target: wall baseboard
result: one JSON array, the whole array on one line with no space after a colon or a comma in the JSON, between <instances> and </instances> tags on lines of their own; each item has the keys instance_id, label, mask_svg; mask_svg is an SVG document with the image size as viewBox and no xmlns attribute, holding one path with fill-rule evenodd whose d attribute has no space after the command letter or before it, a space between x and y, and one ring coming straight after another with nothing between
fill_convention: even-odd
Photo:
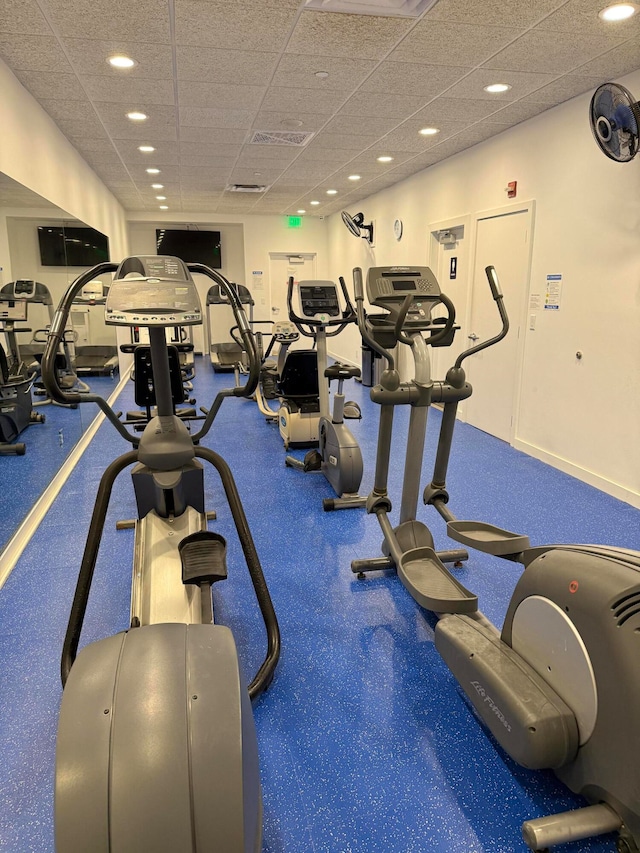
<instances>
[{"instance_id":1,"label":"wall baseboard","mask_svg":"<svg viewBox=\"0 0 640 853\"><path fill-rule=\"evenodd\" d=\"M517 438L515 438L512 446L516 449L551 466L616 498L631 505L636 509L640 509L640 494L620 484L616 483L571 462L559 456L550 453L534 445Z\"/></svg>"}]
</instances>

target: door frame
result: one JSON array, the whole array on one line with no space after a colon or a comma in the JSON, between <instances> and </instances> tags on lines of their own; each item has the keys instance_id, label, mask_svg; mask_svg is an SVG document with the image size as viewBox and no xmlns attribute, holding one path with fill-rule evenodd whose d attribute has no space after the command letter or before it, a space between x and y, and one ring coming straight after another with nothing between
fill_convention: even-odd
<instances>
[{"instance_id":1,"label":"door frame","mask_svg":"<svg viewBox=\"0 0 640 853\"><path fill-rule=\"evenodd\" d=\"M528 219L529 237L525 283L525 292L519 317L509 316L511 329L517 326L519 336L518 340L512 417L509 438L509 443L512 447L517 439L521 404L525 346L526 342L526 322L530 297L536 203L535 199L528 199L477 212L473 216L473 220L470 261L470 271L475 270L477 251L479 221L517 213L525 213ZM469 274L466 325L470 328L473 304L473 274ZM498 279L501 272L497 269Z\"/></svg>"}]
</instances>

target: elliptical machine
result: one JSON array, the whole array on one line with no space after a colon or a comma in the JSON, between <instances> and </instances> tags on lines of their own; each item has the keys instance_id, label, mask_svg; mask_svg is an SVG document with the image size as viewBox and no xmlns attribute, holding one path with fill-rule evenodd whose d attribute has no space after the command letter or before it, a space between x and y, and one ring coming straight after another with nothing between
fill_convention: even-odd
<instances>
[{"instance_id":1,"label":"elliptical machine","mask_svg":"<svg viewBox=\"0 0 640 853\"><path fill-rule=\"evenodd\" d=\"M201 264L188 264L169 256L127 257L120 265L104 263L80 275L68 289L55 315L42 363L44 380L51 397L63 403L95 402L133 449L111 462L101 479L78 579L62 654L61 671L64 689L59 720L56 760L55 828L57 853L80 851L187 853L210 851L254 853L260 849L262 809L255 728L250 703L271 683L281 647L278 623L232 473L219 454L198 444L209 430L225 397L252 395L259 367L250 327L235 293L222 276ZM116 272L106 305L106 324L148 327L157 412L139 436L129 432L105 400L97 395L70 393L59 386L53 363L75 295L95 276ZM251 363L247 385L218 392L199 432L192 436L174 413L165 326L201 324L202 311L190 271L209 276L227 292ZM116 477L131 464L137 509L129 631L89 644L76 656L112 488ZM248 689L244 685L232 632L226 627L214 624L212 585L227 578L225 539L207 528L202 460L213 465L221 479L266 628L267 652Z\"/></svg>"},{"instance_id":2,"label":"elliptical machine","mask_svg":"<svg viewBox=\"0 0 640 853\"><path fill-rule=\"evenodd\" d=\"M508 320L494 268L486 267L491 291L500 313L503 328L497 336L463 352L442 382L434 382L430 375L429 347L453 342L455 309L427 267L381 267L368 270L367 295L371 304L384 309L384 314L366 316L361 269L353 270L359 327L364 341L388 362L380 384L371 390L371 399L381 406L375 486L367 501L367 511L376 515L384 535L383 558L353 561L351 569L361 578L366 571L394 568L406 589L420 605L438 615L434 643L476 711L498 742L515 761L530 769L550 768L574 792L582 795L592 804L581 809L523 823L523 837L530 850L542 850L555 845L617 830L619 853L638 853L640 842L640 743L637 732L640 709L640 680L638 676L638 636L640 632L640 553L611 547L580 545L530 546L529 538L479 521L458 521L447 507L446 475L458 403L472 394L461 363L469 356L501 340L508 331ZM467 558L466 551L436 553L430 529L416 518L428 407L435 402L444 404L433 478L422 497L446 520L448 536L466 546L525 565L514 592L500 633L479 610L477 597L454 578L444 564ZM399 527L393 528L388 517L392 507L387 491L394 408L399 405L411 406ZM401 384L390 349L398 342L410 346L415 362L415 379ZM431 310L440 303L448 310L444 323L431 319Z\"/></svg>"},{"instance_id":3,"label":"elliptical machine","mask_svg":"<svg viewBox=\"0 0 640 853\"><path fill-rule=\"evenodd\" d=\"M292 276L288 284L287 300L290 319L302 335L313 338L315 342L315 378L317 382L318 406L316 411L317 423L318 449L309 451L303 461L287 455L285 465L307 472L321 471L338 497L323 499L323 507L325 511L365 507L366 497L358 494L363 474L362 456L358 443L344 422L344 417L361 418L360 408L354 402L346 403L342 385L346 379L360 376L360 369L346 364L338 363L327 365L327 338L337 336L348 324L356 322L356 315L343 278L339 278L346 309L341 310L337 287L332 281L302 281L298 283L298 312L293 305L293 293L294 281ZM283 437L292 433L295 419L304 416L294 410L287 392L287 370L299 353L305 353L307 359L313 351L293 351L288 357L280 387L286 399L281 407L280 430ZM329 385L335 378L338 382L338 388L334 396L332 413L329 404ZM306 415L311 418L315 412L308 408Z\"/></svg>"}]
</instances>

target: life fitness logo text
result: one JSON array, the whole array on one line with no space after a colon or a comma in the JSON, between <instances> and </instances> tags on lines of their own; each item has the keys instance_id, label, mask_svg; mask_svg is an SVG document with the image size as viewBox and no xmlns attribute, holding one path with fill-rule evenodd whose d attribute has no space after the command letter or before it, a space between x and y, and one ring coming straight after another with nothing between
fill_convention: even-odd
<instances>
[{"instance_id":1,"label":"life fitness logo text","mask_svg":"<svg viewBox=\"0 0 640 853\"><path fill-rule=\"evenodd\" d=\"M479 696L494 714L507 731L511 732L511 726L508 722L499 708L479 681L472 681L471 685L475 690Z\"/></svg>"}]
</instances>

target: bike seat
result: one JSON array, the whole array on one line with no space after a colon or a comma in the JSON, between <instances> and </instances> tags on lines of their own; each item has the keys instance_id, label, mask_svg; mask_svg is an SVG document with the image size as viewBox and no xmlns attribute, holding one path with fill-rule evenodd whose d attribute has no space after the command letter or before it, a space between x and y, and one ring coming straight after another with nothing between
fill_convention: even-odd
<instances>
[{"instance_id":1,"label":"bike seat","mask_svg":"<svg viewBox=\"0 0 640 853\"><path fill-rule=\"evenodd\" d=\"M323 375L330 380L333 379L346 379L356 377L360 377L361 373L360 368L353 366L337 363L326 368Z\"/></svg>"}]
</instances>

